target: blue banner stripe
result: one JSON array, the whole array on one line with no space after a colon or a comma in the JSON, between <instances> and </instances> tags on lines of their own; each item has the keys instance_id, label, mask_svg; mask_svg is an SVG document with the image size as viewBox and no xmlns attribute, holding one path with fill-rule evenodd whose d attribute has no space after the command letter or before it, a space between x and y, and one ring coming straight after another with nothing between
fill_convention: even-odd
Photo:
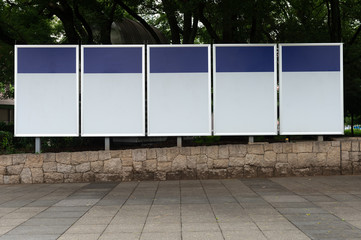
<instances>
[{"instance_id":1,"label":"blue banner stripe","mask_svg":"<svg viewBox=\"0 0 361 240\"><path fill-rule=\"evenodd\" d=\"M216 72L274 72L274 46L255 46L251 47L233 46L222 46L216 47Z\"/></svg>"},{"instance_id":2,"label":"blue banner stripe","mask_svg":"<svg viewBox=\"0 0 361 240\"><path fill-rule=\"evenodd\" d=\"M76 48L72 47L50 48L45 47L27 48L23 48L19 47L18 50L17 62L18 66L18 73L76 73Z\"/></svg>"},{"instance_id":3,"label":"blue banner stripe","mask_svg":"<svg viewBox=\"0 0 361 240\"><path fill-rule=\"evenodd\" d=\"M110 47L88 48L84 47L84 73L142 73L142 47Z\"/></svg>"},{"instance_id":4,"label":"blue banner stripe","mask_svg":"<svg viewBox=\"0 0 361 240\"><path fill-rule=\"evenodd\" d=\"M208 47L168 47L150 47L150 73L183 73L208 72Z\"/></svg>"},{"instance_id":5,"label":"blue banner stripe","mask_svg":"<svg viewBox=\"0 0 361 240\"><path fill-rule=\"evenodd\" d=\"M282 46L282 72L291 72L314 71L340 71L340 46Z\"/></svg>"}]
</instances>

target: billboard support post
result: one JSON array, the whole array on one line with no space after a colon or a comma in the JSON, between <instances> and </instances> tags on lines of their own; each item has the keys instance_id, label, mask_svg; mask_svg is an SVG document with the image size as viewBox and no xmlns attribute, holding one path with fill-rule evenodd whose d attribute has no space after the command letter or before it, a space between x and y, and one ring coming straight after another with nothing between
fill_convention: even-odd
<instances>
[{"instance_id":1,"label":"billboard support post","mask_svg":"<svg viewBox=\"0 0 361 240\"><path fill-rule=\"evenodd\" d=\"M182 147L182 137L177 137L177 147Z\"/></svg>"},{"instance_id":2,"label":"billboard support post","mask_svg":"<svg viewBox=\"0 0 361 240\"><path fill-rule=\"evenodd\" d=\"M109 137L105 137L105 150L108 151L110 150L110 138Z\"/></svg>"},{"instance_id":3,"label":"billboard support post","mask_svg":"<svg viewBox=\"0 0 361 240\"><path fill-rule=\"evenodd\" d=\"M36 137L35 140L35 153L40 153L41 151L41 141L40 137Z\"/></svg>"}]
</instances>

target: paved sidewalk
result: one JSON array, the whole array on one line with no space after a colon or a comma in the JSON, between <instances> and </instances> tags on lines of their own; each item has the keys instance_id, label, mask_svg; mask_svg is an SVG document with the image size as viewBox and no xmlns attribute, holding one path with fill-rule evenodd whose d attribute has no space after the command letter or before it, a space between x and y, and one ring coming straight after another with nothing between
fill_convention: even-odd
<instances>
[{"instance_id":1,"label":"paved sidewalk","mask_svg":"<svg viewBox=\"0 0 361 240\"><path fill-rule=\"evenodd\" d=\"M361 239L361 176L336 176L332 177L318 177L224 180L206 180L150 182L100 183L21 185L0 185L0 240L11 239L73 239L116 239L126 240L130 239L175 240L179 239L222 240L242 239L261 240L347 239Z\"/></svg>"}]
</instances>

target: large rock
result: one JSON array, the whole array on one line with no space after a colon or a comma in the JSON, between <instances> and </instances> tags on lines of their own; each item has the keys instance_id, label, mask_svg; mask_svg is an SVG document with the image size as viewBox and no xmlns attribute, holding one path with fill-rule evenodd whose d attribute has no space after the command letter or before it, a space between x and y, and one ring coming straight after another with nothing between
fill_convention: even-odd
<instances>
[{"instance_id":1,"label":"large rock","mask_svg":"<svg viewBox=\"0 0 361 240\"><path fill-rule=\"evenodd\" d=\"M36 168L41 168L43 164L43 156L40 154L28 154L27 157L25 164L25 167Z\"/></svg>"},{"instance_id":2,"label":"large rock","mask_svg":"<svg viewBox=\"0 0 361 240\"><path fill-rule=\"evenodd\" d=\"M99 156L99 160L104 161L102 160L107 160L111 158L111 154L110 151L100 151L98 152Z\"/></svg>"},{"instance_id":3,"label":"large rock","mask_svg":"<svg viewBox=\"0 0 361 240\"><path fill-rule=\"evenodd\" d=\"M86 162L88 163L84 163L76 165L75 170L76 168L76 172L80 173L84 173L85 172L90 171L90 162Z\"/></svg>"},{"instance_id":4,"label":"large rock","mask_svg":"<svg viewBox=\"0 0 361 240\"><path fill-rule=\"evenodd\" d=\"M174 171L183 170L187 168L187 161L186 156L180 155L179 155L173 160L172 165L172 171Z\"/></svg>"},{"instance_id":5,"label":"large rock","mask_svg":"<svg viewBox=\"0 0 361 240\"><path fill-rule=\"evenodd\" d=\"M91 164L91 171L95 172L96 173L102 172L103 171L103 167L104 165L103 161L97 161L89 163Z\"/></svg>"},{"instance_id":6,"label":"large rock","mask_svg":"<svg viewBox=\"0 0 361 240\"><path fill-rule=\"evenodd\" d=\"M201 153L201 148L198 146L194 147L191 147L190 150L190 155L200 155Z\"/></svg>"},{"instance_id":7,"label":"large rock","mask_svg":"<svg viewBox=\"0 0 361 240\"><path fill-rule=\"evenodd\" d=\"M43 169L41 168L31 168L32 177L33 183L43 183L44 181L44 176ZM54 174L56 173L51 173Z\"/></svg>"},{"instance_id":8,"label":"large rock","mask_svg":"<svg viewBox=\"0 0 361 240\"><path fill-rule=\"evenodd\" d=\"M98 161L99 159L99 153L96 151L89 151L88 154L88 160L91 162Z\"/></svg>"},{"instance_id":9,"label":"large rock","mask_svg":"<svg viewBox=\"0 0 361 240\"><path fill-rule=\"evenodd\" d=\"M24 164L26 160L26 155L24 154L15 154L17 155L13 155L13 161L12 163L13 165Z\"/></svg>"},{"instance_id":10,"label":"large rock","mask_svg":"<svg viewBox=\"0 0 361 240\"><path fill-rule=\"evenodd\" d=\"M146 152L146 158L149 159L155 159L157 158L156 151L155 149L147 149Z\"/></svg>"},{"instance_id":11,"label":"large rock","mask_svg":"<svg viewBox=\"0 0 361 240\"><path fill-rule=\"evenodd\" d=\"M327 153L327 166L330 167L335 167L340 166L341 158L340 149L337 147L331 147L329 151Z\"/></svg>"},{"instance_id":12,"label":"large rock","mask_svg":"<svg viewBox=\"0 0 361 240\"><path fill-rule=\"evenodd\" d=\"M44 173L44 179L45 183L62 183L63 181L63 174L61 173Z\"/></svg>"},{"instance_id":13,"label":"large rock","mask_svg":"<svg viewBox=\"0 0 361 240\"><path fill-rule=\"evenodd\" d=\"M145 161L147 159L146 152L147 152L146 149L134 149L132 155L133 153L133 160L136 161Z\"/></svg>"},{"instance_id":14,"label":"large rock","mask_svg":"<svg viewBox=\"0 0 361 240\"><path fill-rule=\"evenodd\" d=\"M264 154L264 145L262 144L250 144L248 145L247 146L247 150L248 154Z\"/></svg>"},{"instance_id":15,"label":"large rock","mask_svg":"<svg viewBox=\"0 0 361 240\"><path fill-rule=\"evenodd\" d=\"M217 169L222 168L228 168L229 164L229 160L227 159L215 159L217 160L213 160L213 167Z\"/></svg>"},{"instance_id":16,"label":"large rock","mask_svg":"<svg viewBox=\"0 0 361 240\"><path fill-rule=\"evenodd\" d=\"M297 163L295 167L300 168L306 168L312 165L312 164L316 159L316 153L305 153L303 152L298 154L298 159Z\"/></svg>"},{"instance_id":17,"label":"large rock","mask_svg":"<svg viewBox=\"0 0 361 240\"><path fill-rule=\"evenodd\" d=\"M187 168L190 169L196 169L198 158L199 160L199 156L188 156L186 157L187 161Z\"/></svg>"},{"instance_id":18,"label":"large rock","mask_svg":"<svg viewBox=\"0 0 361 240\"><path fill-rule=\"evenodd\" d=\"M264 160L262 161L261 162L260 166L265 167L271 167L275 166L277 159L277 154L275 152L271 151L266 151L264 155Z\"/></svg>"},{"instance_id":19,"label":"large rock","mask_svg":"<svg viewBox=\"0 0 361 240\"><path fill-rule=\"evenodd\" d=\"M72 159L72 163L75 164L77 164L89 162L88 157L88 153L86 152L75 152L71 154Z\"/></svg>"},{"instance_id":20,"label":"large rock","mask_svg":"<svg viewBox=\"0 0 361 240\"><path fill-rule=\"evenodd\" d=\"M147 171L151 172L155 172L157 169L157 161L155 160L146 160L144 163L144 169Z\"/></svg>"},{"instance_id":21,"label":"large rock","mask_svg":"<svg viewBox=\"0 0 361 240\"><path fill-rule=\"evenodd\" d=\"M351 151L351 141L342 141L341 144L341 150L344 151Z\"/></svg>"},{"instance_id":22,"label":"large rock","mask_svg":"<svg viewBox=\"0 0 361 240\"><path fill-rule=\"evenodd\" d=\"M64 182L69 183L83 182L82 181L82 173L72 173L68 174L65 174L64 178Z\"/></svg>"},{"instance_id":23,"label":"large rock","mask_svg":"<svg viewBox=\"0 0 361 240\"><path fill-rule=\"evenodd\" d=\"M43 167L44 172L56 172L57 170L57 163L55 162L44 162Z\"/></svg>"},{"instance_id":24,"label":"large rock","mask_svg":"<svg viewBox=\"0 0 361 240\"><path fill-rule=\"evenodd\" d=\"M3 177L4 181L2 182L5 184L19 184L20 182L20 176L18 175L7 175Z\"/></svg>"},{"instance_id":25,"label":"large rock","mask_svg":"<svg viewBox=\"0 0 361 240\"><path fill-rule=\"evenodd\" d=\"M157 169L158 171L167 172L171 171L172 167L172 162L158 162Z\"/></svg>"},{"instance_id":26,"label":"large rock","mask_svg":"<svg viewBox=\"0 0 361 240\"><path fill-rule=\"evenodd\" d=\"M208 146L206 149L206 154L208 158L217 159L218 157L218 146Z\"/></svg>"},{"instance_id":27,"label":"large rock","mask_svg":"<svg viewBox=\"0 0 361 240\"><path fill-rule=\"evenodd\" d=\"M104 161L104 173L111 174L117 174L121 173L122 169L122 164L120 158L116 158L112 159Z\"/></svg>"},{"instance_id":28,"label":"large rock","mask_svg":"<svg viewBox=\"0 0 361 240\"><path fill-rule=\"evenodd\" d=\"M260 164L263 160L264 155L258 154L248 154L246 155L245 164L248 165L259 166Z\"/></svg>"},{"instance_id":29,"label":"large rock","mask_svg":"<svg viewBox=\"0 0 361 240\"><path fill-rule=\"evenodd\" d=\"M95 174L95 181L98 182L107 182L120 181L122 178L120 174Z\"/></svg>"},{"instance_id":30,"label":"large rock","mask_svg":"<svg viewBox=\"0 0 361 240\"><path fill-rule=\"evenodd\" d=\"M72 165L63 164L61 163L57 163L57 172L62 173L74 173L75 171Z\"/></svg>"},{"instance_id":31,"label":"large rock","mask_svg":"<svg viewBox=\"0 0 361 240\"><path fill-rule=\"evenodd\" d=\"M219 145L218 152L218 158L221 159L225 159L229 158L229 150L228 145L221 145L220 147Z\"/></svg>"},{"instance_id":32,"label":"large rock","mask_svg":"<svg viewBox=\"0 0 361 240\"><path fill-rule=\"evenodd\" d=\"M46 154L42 154L43 158L43 162L55 162L56 160L56 154L54 153L44 153Z\"/></svg>"},{"instance_id":33,"label":"large rock","mask_svg":"<svg viewBox=\"0 0 361 240\"><path fill-rule=\"evenodd\" d=\"M16 165L8 166L7 169L7 174L12 175L19 175L21 172L23 168L24 164L18 164L20 165Z\"/></svg>"},{"instance_id":34,"label":"large rock","mask_svg":"<svg viewBox=\"0 0 361 240\"><path fill-rule=\"evenodd\" d=\"M64 152L60 153L56 153L56 162L64 164L70 164L71 160L71 154L69 153Z\"/></svg>"},{"instance_id":35,"label":"large rock","mask_svg":"<svg viewBox=\"0 0 361 240\"><path fill-rule=\"evenodd\" d=\"M246 145L242 145L241 144L237 145L230 145L228 146L229 152L229 156L232 157L244 157L246 155L247 151L247 149Z\"/></svg>"},{"instance_id":36,"label":"large rock","mask_svg":"<svg viewBox=\"0 0 361 240\"><path fill-rule=\"evenodd\" d=\"M229 166L232 167L243 167L245 163L245 157L230 157L229 160Z\"/></svg>"},{"instance_id":37,"label":"large rock","mask_svg":"<svg viewBox=\"0 0 361 240\"><path fill-rule=\"evenodd\" d=\"M10 155L0 155L0 166L6 166L4 167L12 165L12 156Z\"/></svg>"},{"instance_id":38,"label":"large rock","mask_svg":"<svg viewBox=\"0 0 361 240\"><path fill-rule=\"evenodd\" d=\"M293 143L293 152L296 153L312 153L313 151L313 143L311 142L295 142L297 143Z\"/></svg>"},{"instance_id":39,"label":"large rock","mask_svg":"<svg viewBox=\"0 0 361 240\"><path fill-rule=\"evenodd\" d=\"M24 168L21 173L20 176L21 183L28 183L26 184L32 183L32 176L31 172L29 168Z\"/></svg>"}]
</instances>

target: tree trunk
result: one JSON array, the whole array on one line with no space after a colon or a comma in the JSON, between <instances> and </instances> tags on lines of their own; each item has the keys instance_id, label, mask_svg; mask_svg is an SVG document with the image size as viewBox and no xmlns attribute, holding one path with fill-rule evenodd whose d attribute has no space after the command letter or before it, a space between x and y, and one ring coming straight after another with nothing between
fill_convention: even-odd
<instances>
[{"instance_id":1,"label":"tree trunk","mask_svg":"<svg viewBox=\"0 0 361 240\"><path fill-rule=\"evenodd\" d=\"M179 44L180 42L180 32L177 19L176 20L175 10L172 0L163 0L163 5L164 11L166 14L171 31L171 36L173 45L174 44Z\"/></svg>"}]
</instances>

